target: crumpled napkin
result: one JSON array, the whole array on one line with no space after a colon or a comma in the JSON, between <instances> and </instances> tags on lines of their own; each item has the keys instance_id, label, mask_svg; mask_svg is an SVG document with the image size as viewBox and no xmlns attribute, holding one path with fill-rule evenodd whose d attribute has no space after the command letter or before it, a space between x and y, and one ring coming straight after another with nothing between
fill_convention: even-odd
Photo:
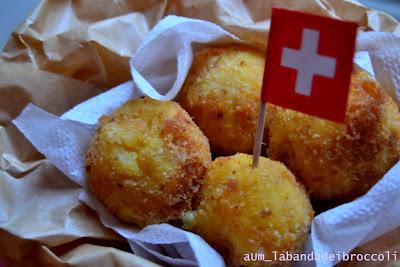
<instances>
[{"instance_id":1,"label":"crumpled napkin","mask_svg":"<svg viewBox=\"0 0 400 267\"><path fill-rule=\"evenodd\" d=\"M213 23L173 16L169 16L164 19L151 31L137 51L130 62L133 81L129 81L78 105L60 117L56 117L30 104L24 110L13 122L32 144L69 178L84 187L79 198L90 207L97 211L103 224L113 229L127 239L133 251L140 256L153 260L167 263L174 266L224 266L223 259L205 242L198 236L167 224L151 225L140 230L119 221L106 211L100 202L87 189L85 182L84 155L95 130L98 119L103 115L108 114L128 100L145 95L160 100L172 100L178 93L192 64L193 52L204 44L232 42L241 42L240 40ZM305 252L323 253L346 252L400 225L400 162L366 194L355 201L337 207L321 214L314 218L310 237ZM380 33L359 33L355 65L376 75L377 79L399 96L398 76L400 72L398 57L389 55L377 45L373 45L373 40L383 38ZM390 44L385 44L398 50L398 37L389 35ZM335 262L317 261L305 265L333 266ZM381 70L390 70L383 75Z\"/></svg>"},{"instance_id":2,"label":"crumpled napkin","mask_svg":"<svg viewBox=\"0 0 400 267\"><path fill-rule=\"evenodd\" d=\"M400 38L394 34L379 32L368 32L358 35L357 51L363 51L368 53L376 78L384 88L388 90L389 93L397 102L400 106Z\"/></svg>"}]
</instances>

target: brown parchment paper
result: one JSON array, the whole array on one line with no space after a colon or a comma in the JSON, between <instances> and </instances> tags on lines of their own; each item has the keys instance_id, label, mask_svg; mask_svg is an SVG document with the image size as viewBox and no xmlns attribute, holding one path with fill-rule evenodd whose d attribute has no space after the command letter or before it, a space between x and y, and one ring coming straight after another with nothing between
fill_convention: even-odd
<instances>
[{"instance_id":1,"label":"brown parchment paper","mask_svg":"<svg viewBox=\"0 0 400 267\"><path fill-rule=\"evenodd\" d=\"M378 11L368 9L354 1L346 0L190 0L163 1L108 0L43 0L39 6L12 35L0 57L0 258L13 266L156 266L128 252L130 248L119 236L102 226L94 213L78 201L79 187L68 179L38 153L10 122L22 111L26 104L30 102L54 114L61 114L81 102L111 87L131 79L128 61L146 35L157 22L165 16L171 14L207 20L217 24L246 41L262 48L266 46L272 5L357 22L363 30L391 32L400 36L400 24L390 16ZM356 250L363 252L389 249L400 249L400 230L387 235L393 239L379 238Z\"/></svg>"}]
</instances>

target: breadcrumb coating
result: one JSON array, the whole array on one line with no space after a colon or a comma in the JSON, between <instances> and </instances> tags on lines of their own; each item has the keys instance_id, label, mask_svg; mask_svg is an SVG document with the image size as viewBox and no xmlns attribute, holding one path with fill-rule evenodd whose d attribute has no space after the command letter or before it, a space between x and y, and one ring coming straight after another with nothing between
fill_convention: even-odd
<instances>
[{"instance_id":1,"label":"breadcrumb coating","mask_svg":"<svg viewBox=\"0 0 400 267\"><path fill-rule=\"evenodd\" d=\"M200 235L223 255L229 266L286 266L286 262L250 262L244 260L244 254L249 253L263 253L267 259L273 259L273 250L278 253L297 252L301 248L309 233L312 218L314 213L308 197L302 185L298 183L293 175L282 163L261 157L257 168L252 168L252 156L240 153L233 156L216 158L213 162L206 174L202 188L202 199L196 211L186 212L183 218L184 227Z\"/></svg>"},{"instance_id":2,"label":"breadcrumb coating","mask_svg":"<svg viewBox=\"0 0 400 267\"><path fill-rule=\"evenodd\" d=\"M264 53L248 47L235 45L221 47L205 48L196 54L192 66L179 97L179 101L192 117L208 138L213 152L219 154L234 154L238 152L251 152L254 144L264 66Z\"/></svg>"},{"instance_id":3,"label":"breadcrumb coating","mask_svg":"<svg viewBox=\"0 0 400 267\"><path fill-rule=\"evenodd\" d=\"M101 118L99 127L87 152L87 158L86 162L89 185L91 189L110 212L123 221L141 226L149 224L164 222L177 218L185 211L191 208L207 168L211 163L211 156L208 140L194 123L188 114L176 103L171 101L161 102L145 98L138 98L128 102L110 115Z\"/></svg>"},{"instance_id":4,"label":"breadcrumb coating","mask_svg":"<svg viewBox=\"0 0 400 267\"><path fill-rule=\"evenodd\" d=\"M345 201L350 200L364 193L371 187L399 160L400 150L400 119L399 108L387 93L363 71L352 76L345 124L340 124L314 117L294 111L276 107L269 107L268 114L270 140L269 145L269 154L271 158L285 163L289 168L305 185L311 195L316 199L325 200Z\"/></svg>"}]
</instances>

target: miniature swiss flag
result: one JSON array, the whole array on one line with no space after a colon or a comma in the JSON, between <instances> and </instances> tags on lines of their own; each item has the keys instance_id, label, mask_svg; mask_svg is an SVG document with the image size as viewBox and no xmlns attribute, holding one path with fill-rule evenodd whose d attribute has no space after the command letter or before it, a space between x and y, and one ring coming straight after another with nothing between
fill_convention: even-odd
<instances>
[{"instance_id":1,"label":"miniature swiss flag","mask_svg":"<svg viewBox=\"0 0 400 267\"><path fill-rule=\"evenodd\" d=\"M344 122L350 81L352 70L357 24L299 12L273 8L267 52L262 94L263 101L312 115L338 122Z\"/></svg>"}]
</instances>

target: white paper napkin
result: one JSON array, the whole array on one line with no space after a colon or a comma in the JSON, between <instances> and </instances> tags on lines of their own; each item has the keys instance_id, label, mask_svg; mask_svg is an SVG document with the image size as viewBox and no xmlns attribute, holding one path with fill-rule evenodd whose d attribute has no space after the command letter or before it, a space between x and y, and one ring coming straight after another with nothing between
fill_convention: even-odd
<instances>
[{"instance_id":1,"label":"white paper napkin","mask_svg":"<svg viewBox=\"0 0 400 267\"><path fill-rule=\"evenodd\" d=\"M376 78L380 83L400 105L400 37L390 33L376 32L367 32L358 34L356 51L361 52L368 53Z\"/></svg>"},{"instance_id":2,"label":"white paper napkin","mask_svg":"<svg viewBox=\"0 0 400 267\"><path fill-rule=\"evenodd\" d=\"M119 221L106 211L102 205L86 188L85 183L84 156L95 129L98 119L103 115L110 113L129 99L145 95L160 100L169 100L174 98L180 90L192 62L193 50L200 48L202 44L230 42L241 42L218 26L209 22L172 16L164 19L151 31L130 61L133 80L120 85L75 107L59 118L29 104L14 122L17 127L32 143L43 154L68 177L84 187L79 199L98 212L103 224L113 229L128 240L134 253L149 259L162 261L174 266L224 266L222 258L208 245L200 237L167 224L151 225L139 231L135 228ZM400 225L400 165L398 164L364 196L356 200L318 215L313 221L308 250L317 253L342 251L346 252ZM381 36L364 33L358 39L358 53L355 59L358 66L376 74L377 79L399 95L400 87L397 80L400 70L399 64L379 47L366 44L375 38L380 40ZM334 262L319 261L305 265L333 266ZM389 35L390 46L397 50L399 40ZM383 75L382 69L390 69Z\"/></svg>"}]
</instances>

